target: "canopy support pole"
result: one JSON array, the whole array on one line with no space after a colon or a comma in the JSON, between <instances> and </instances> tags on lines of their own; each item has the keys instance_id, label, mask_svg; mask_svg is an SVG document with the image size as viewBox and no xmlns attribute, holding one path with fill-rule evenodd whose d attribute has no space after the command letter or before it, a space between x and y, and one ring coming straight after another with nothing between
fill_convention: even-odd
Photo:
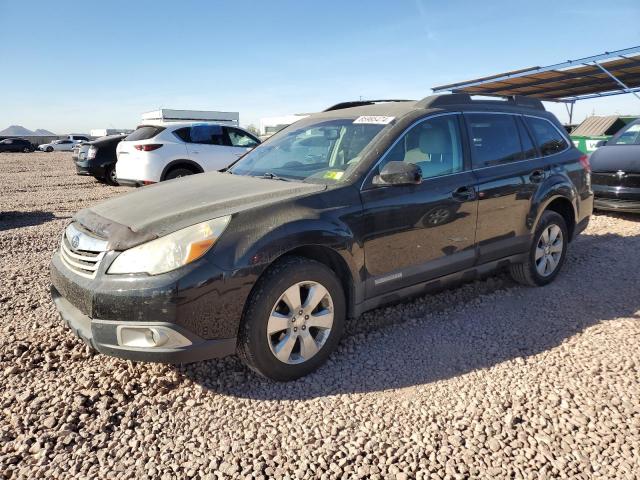
<instances>
[{"instance_id":1,"label":"canopy support pole","mask_svg":"<svg viewBox=\"0 0 640 480\"><path fill-rule=\"evenodd\" d=\"M574 109L575 101L570 101L572 102L567 102L565 103L565 107L567 111L569 118L569 123L571 126L572 122L572 118Z\"/></svg>"},{"instance_id":2,"label":"canopy support pole","mask_svg":"<svg viewBox=\"0 0 640 480\"><path fill-rule=\"evenodd\" d=\"M639 100L640 100L640 95L634 91L625 84L611 73L598 62L597 61L593 63L598 67L612 79L622 87L626 93L629 93L633 95Z\"/></svg>"}]
</instances>

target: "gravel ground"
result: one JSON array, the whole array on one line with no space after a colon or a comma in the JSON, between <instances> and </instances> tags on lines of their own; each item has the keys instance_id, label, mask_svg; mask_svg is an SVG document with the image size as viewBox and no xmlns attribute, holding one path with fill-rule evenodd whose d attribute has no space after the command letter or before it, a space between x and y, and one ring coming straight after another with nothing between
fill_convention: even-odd
<instances>
[{"instance_id":1,"label":"gravel ground","mask_svg":"<svg viewBox=\"0 0 640 480\"><path fill-rule=\"evenodd\" d=\"M596 215L586 233L571 245L565 269L553 285L536 289L516 286L503 274L368 314L355 323L330 362L314 374L291 384L275 384L256 377L234 357L182 367L137 364L90 353L60 322L48 295L48 262L71 215L80 208L125 191L74 175L70 153L0 154L0 382L0 478L434 478L638 478L640 474L640 216Z\"/></svg>"}]
</instances>

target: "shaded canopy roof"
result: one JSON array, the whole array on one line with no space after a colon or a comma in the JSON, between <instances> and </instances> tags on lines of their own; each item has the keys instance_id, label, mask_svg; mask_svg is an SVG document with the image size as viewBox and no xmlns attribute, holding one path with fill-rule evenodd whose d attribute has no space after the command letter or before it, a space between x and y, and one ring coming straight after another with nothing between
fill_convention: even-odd
<instances>
[{"instance_id":1,"label":"shaded canopy roof","mask_svg":"<svg viewBox=\"0 0 640 480\"><path fill-rule=\"evenodd\" d=\"M479 95L493 95L502 96L521 95L534 97L542 100L572 102L577 100L640 91L640 46L565 62L545 67L531 67L467 81L434 87L433 92L449 91L456 93L465 93Z\"/></svg>"}]
</instances>

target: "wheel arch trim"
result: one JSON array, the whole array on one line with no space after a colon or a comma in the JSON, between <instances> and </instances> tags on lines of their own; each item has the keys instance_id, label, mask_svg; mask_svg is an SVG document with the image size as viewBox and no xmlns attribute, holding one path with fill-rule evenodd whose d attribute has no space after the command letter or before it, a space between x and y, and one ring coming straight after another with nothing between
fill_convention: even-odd
<instances>
[{"instance_id":1,"label":"wheel arch trim","mask_svg":"<svg viewBox=\"0 0 640 480\"><path fill-rule=\"evenodd\" d=\"M204 170L201 165L194 161L189 159L176 159L168 163L163 169L160 177L160 181L165 180L166 176L170 170L179 166L184 165L193 170L194 169L198 171L195 173L204 173Z\"/></svg>"}]
</instances>

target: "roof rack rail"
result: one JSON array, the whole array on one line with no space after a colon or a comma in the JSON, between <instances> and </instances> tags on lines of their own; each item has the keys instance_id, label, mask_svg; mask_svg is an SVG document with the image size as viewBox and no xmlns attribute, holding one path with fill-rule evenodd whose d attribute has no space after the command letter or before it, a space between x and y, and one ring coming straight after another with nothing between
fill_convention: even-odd
<instances>
[{"instance_id":1,"label":"roof rack rail","mask_svg":"<svg viewBox=\"0 0 640 480\"><path fill-rule=\"evenodd\" d=\"M339 103L332 106L324 110L325 112L344 109L349 108L362 106L371 105L379 103L394 102L406 102L414 100L398 99L381 99L379 100L368 100L348 101Z\"/></svg>"},{"instance_id":2,"label":"roof rack rail","mask_svg":"<svg viewBox=\"0 0 640 480\"><path fill-rule=\"evenodd\" d=\"M470 94L464 93L452 93L454 94L432 95L424 98L415 105L420 108L434 108L455 105L493 105L501 103L511 104L512 105L544 111L545 107L539 99L531 97L517 95L507 96L491 96L496 99L474 99ZM481 95L486 98L489 95Z\"/></svg>"}]
</instances>

